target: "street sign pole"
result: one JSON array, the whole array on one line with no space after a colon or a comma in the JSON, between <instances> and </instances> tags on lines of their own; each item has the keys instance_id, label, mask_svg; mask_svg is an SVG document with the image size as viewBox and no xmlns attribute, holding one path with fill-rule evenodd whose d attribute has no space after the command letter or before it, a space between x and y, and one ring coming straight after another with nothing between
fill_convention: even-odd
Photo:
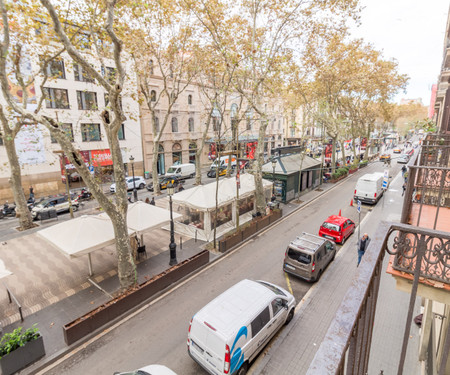
<instances>
[{"instance_id":1,"label":"street sign pole","mask_svg":"<svg viewBox=\"0 0 450 375\"><path fill-rule=\"evenodd\" d=\"M357 202L358 219L359 220L358 227L358 241L360 238L360 230L361 218L360 220L361 212L361 202L359 199Z\"/></svg>"}]
</instances>

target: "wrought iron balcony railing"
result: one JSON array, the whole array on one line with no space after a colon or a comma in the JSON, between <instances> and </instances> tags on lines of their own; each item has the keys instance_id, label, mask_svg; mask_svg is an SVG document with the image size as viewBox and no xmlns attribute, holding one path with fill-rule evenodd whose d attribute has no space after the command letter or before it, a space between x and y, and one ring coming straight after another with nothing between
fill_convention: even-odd
<instances>
[{"instance_id":1,"label":"wrought iron balcony railing","mask_svg":"<svg viewBox=\"0 0 450 375\"><path fill-rule=\"evenodd\" d=\"M416 299L419 281L423 277L438 280L448 284L450 268L450 233L420 228L402 224L382 222L379 226L370 244L364 260L360 266L351 287L347 292L309 368L307 375L338 374L358 374L362 375L367 374L378 293L382 293L379 287L383 261L385 254L396 256L395 268L414 275L408 313L406 320L401 354L399 360L397 374L402 374L405 361L411 326L414 303ZM450 324L443 342L443 353L449 353L450 343ZM439 368L439 375L444 375L447 358L444 354L441 359Z\"/></svg>"}]
</instances>

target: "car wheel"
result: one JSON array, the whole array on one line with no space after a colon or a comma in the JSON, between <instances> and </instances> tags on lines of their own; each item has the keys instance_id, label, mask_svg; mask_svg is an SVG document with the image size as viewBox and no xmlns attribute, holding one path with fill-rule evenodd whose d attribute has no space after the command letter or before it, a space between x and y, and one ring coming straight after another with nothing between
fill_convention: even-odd
<instances>
[{"instance_id":1,"label":"car wheel","mask_svg":"<svg viewBox=\"0 0 450 375\"><path fill-rule=\"evenodd\" d=\"M294 309L291 309L285 322L285 325L288 325L291 321L293 319L294 313Z\"/></svg>"},{"instance_id":2,"label":"car wheel","mask_svg":"<svg viewBox=\"0 0 450 375\"><path fill-rule=\"evenodd\" d=\"M145 186L144 182L143 184L142 182L139 186L139 189L143 189Z\"/></svg>"},{"instance_id":3,"label":"car wheel","mask_svg":"<svg viewBox=\"0 0 450 375\"><path fill-rule=\"evenodd\" d=\"M237 375L243 375L247 374L248 366L247 362L246 361L240 368L236 374Z\"/></svg>"},{"instance_id":4,"label":"car wheel","mask_svg":"<svg viewBox=\"0 0 450 375\"><path fill-rule=\"evenodd\" d=\"M319 272L315 281L319 281L320 278L322 274L322 270L319 270Z\"/></svg>"},{"instance_id":5,"label":"car wheel","mask_svg":"<svg viewBox=\"0 0 450 375\"><path fill-rule=\"evenodd\" d=\"M195 173L194 173L190 175L190 178L194 178L195 177Z\"/></svg>"},{"instance_id":6,"label":"car wheel","mask_svg":"<svg viewBox=\"0 0 450 375\"><path fill-rule=\"evenodd\" d=\"M37 214L35 218L35 220L40 220L40 214Z\"/></svg>"},{"instance_id":7,"label":"car wheel","mask_svg":"<svg viewBox=\"0 0 450 375\"><path fill-rule=\"evenodd\" d=\"M343 238L341 242L341 245L344 245L346 240L346 239L343 235Z\"/></svg>"},{"instance_id":8,"label":"car wheel","mask_svg":"<svg viewBox=\"0 0 450 375\"><path fill-rule=\"evenodd\" d=\"M78 209L78 205L73 205L72 208L73 212L76 212Z\"/></svg>"}]
</instances>

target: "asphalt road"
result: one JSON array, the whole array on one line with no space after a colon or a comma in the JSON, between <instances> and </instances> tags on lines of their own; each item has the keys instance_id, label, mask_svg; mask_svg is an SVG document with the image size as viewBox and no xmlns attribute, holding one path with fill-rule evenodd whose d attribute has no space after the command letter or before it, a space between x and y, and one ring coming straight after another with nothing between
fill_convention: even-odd
<instances>
[{"instance_id":1,"label":"asphalt road","mask_svg":"<svg viewBox=\"0 0 450 375\"><path fill-rule=\"evenodd\" d=\"M66 357L52 369L45 369L45 374L111 374L115 372L135 369L150 364L164 364L181 375L201 374L206 373L187 354L186 339L190 319L202 307L223 291L244 278L266 280L292 290L298 302L306 294L312 284L287 275L281 270L284 254L289 241L304 231L316 234L321 223L331 214L338 214L341 209L343 214L358 223L357 207L349 207L357 177L362 174L358 174L346 179L339 185L324 194L319 198L254 238L237 250L218 261L164 295L123 320L120 324L104 331L89 344L82 346ZM366 173L383 170L383 163L375 163L362 170ZM392 162L391 176L400 171L400 166ZM363 205L361 220L372 207ZM333 272L330 268L324 272Z\"/></svg>"}]
</instances>

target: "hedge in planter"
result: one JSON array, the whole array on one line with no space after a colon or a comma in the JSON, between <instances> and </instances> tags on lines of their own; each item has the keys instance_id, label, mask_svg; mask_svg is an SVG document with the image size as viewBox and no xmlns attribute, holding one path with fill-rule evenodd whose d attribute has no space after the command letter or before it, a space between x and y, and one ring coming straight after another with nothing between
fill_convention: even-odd
<instances>
[{"instance_id":1,"label":"hedge in planter","mask_svg":"<svg viewBox=\"0 0 450 375\"><path fill-rule=\"evenodd\" d=\"M14 373L34 362L45 355L45 351L42 337L35 326L34 324L33 327L22 332L22 327L18 327L11 333L5 334L0 341L0 365L3 375L9 375Z\"/></svg>"}]
</instances>

